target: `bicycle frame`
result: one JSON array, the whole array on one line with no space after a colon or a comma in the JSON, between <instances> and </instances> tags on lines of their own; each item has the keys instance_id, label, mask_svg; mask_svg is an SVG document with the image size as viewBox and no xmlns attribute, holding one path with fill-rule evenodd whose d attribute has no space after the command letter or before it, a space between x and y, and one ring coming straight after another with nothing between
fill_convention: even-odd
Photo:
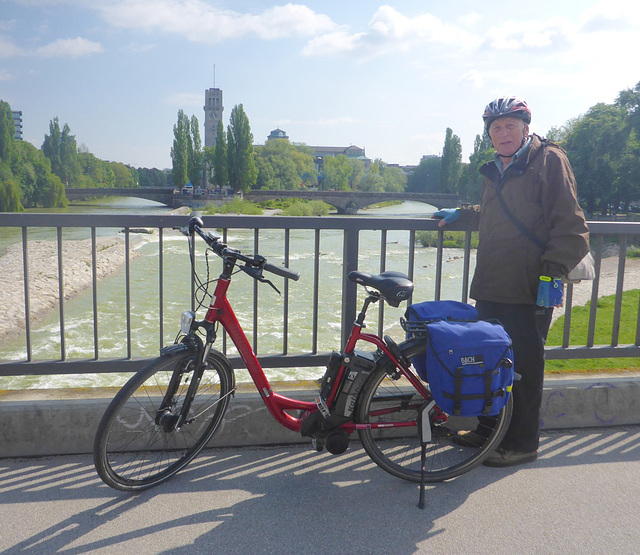
<instances>
[{"instance_id":1,"label":"bicycle frame","mask_svg":"<svg viewBox=\"0 0 640 555\"><path fill-rule=\"evenodd\" d=\"M316 403L294 399L274 392L227 298L227 291L232 279L223 273L217 282L211 301L204 320L215 327L218 322L228 334L236 347L262 399L272 416L282 425L298 433L301 428L303 417L319 409ZM352 353L359 340L370 343L383 352L394 362L398 370L426 400L430 395L416 374L399 363L380 336L362 332L364 316L369 301L367 299L365 306L354 324L345 348L345 353ZM398 423L356 424L351 420L339 426L348 433L363 428L369 429L408 426L415 426L415 423ZM330 395L329 402L333 401L338 392L346 367L341 365ZM302 417L295 417L286 411L302 411Z\"/></svg>"}]
</instances>

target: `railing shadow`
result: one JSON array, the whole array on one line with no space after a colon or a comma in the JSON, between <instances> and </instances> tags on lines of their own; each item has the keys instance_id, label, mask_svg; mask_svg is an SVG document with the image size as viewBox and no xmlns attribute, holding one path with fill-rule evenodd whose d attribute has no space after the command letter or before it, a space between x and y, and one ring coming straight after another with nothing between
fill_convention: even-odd
<instances>
[{"instance_id":1,"label":"railing shadow","mask_svg":"<svg viewBox=\"0 0 640 555\"><path fill-rule=\"evenodd\" d=\"M470 506L491 504L497 489L510 491L515 473L525 470L542 483L570 466L575 477L594 465L637 462L640 454L640 427L544 433L538 461L526 466L502 469L480 467L452 481L427 486L427 508L417 509L418 486L388 475L376 467L357 445L339 458L294 445L275 448L207 451L168 483L134 496L112 491L100 482L87 455L0 461L0 493L4 502L0 507L3 526L0 543L4 553L65 553L74 554L102 552L177 553L295 553L340 552L408 554L420 551L419 545L442 549L442 542L451 542L450 516L462 509L473 496ZM597 500L602 486L596 481L588 487L591 498ZM614 515L603 514L603 528ZM465 526L474 528L473 520L465 520ZM530 475L524 473L518 482L525 482ZM547 507L529 508L543 512Z\"/></svg>"}]
</instances>

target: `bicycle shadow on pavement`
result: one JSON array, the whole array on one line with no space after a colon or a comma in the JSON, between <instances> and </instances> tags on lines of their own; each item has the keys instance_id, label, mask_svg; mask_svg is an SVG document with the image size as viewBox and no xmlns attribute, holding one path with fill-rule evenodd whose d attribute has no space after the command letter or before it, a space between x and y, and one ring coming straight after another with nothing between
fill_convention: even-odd
<instances>
[{"instance_id":1,"label":"bicycle shadow on pavement","mask_svg":"<svg viewBox=\"0 0 640 555\"><path fill-rule=\"evenodd\" d=\"M303 445L258 449L223 449L205 453L169 482L137 495L118 493L101 484L87 455L0 462L0 490L3 500L0 512L4 530L0 538L0 547L10 553L66 553L113 552L114 548L125 552L178 554L209 553L290 553L345 552L410 554L425 546L441 548L452 537L452 514L463 507L480 517L485 510L482 490L522 480L514 475L522 469L538 472L595 463L637 461L640 450L640 428L625 428L614 432L598 430L544 434L539 460L532 464L505 470L482 467L447 483L427 485L425 510L417 508L419 485L396 479L373 464L357 443L340 457L312 451Z\"/></svg>"}]
</instances>

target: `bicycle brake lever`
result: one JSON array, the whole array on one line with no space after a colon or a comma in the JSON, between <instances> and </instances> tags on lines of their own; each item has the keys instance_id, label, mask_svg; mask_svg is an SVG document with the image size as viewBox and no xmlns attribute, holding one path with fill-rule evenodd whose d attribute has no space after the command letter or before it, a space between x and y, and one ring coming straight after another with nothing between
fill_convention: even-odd
<instances>
[{"instance_id":1,"label":"bicycle brake lever","mask_svg":"<svg viewBox=\"0 0 640 555\"><path fill-rule=\"evenodd\" d=\"M263 276L261 267L253 267L244 265L239 267L240 269L255 279L261 282L270 285L280 296L281 294L279 289L268 279Z\"/></svg>"}]
</instances>

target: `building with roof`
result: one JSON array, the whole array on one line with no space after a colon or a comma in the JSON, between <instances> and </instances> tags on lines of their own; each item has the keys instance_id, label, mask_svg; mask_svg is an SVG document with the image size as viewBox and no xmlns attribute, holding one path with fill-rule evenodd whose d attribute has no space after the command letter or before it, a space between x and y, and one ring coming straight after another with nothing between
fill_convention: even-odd
<instances>
[{"instance_id":1,"label":"building with roof","mask_svg":"<svg viewBox=\"0 0 640 555\"><path fill-rule=\"evenodd\" d=\"M271 131L269 135L267 136L267 140L280 139L289 139L289 138L285 131L279 128L275 128L277 129Z\"/></svg>"},{"instance_id":2,"label":"building with roof","mask_svg":"<svg viewBox=\"0 0 640 555\"><path fill-rule=\"evenodd\" d=\"M371 159L366 157L365 149L354 145L346 146L318 146L306 145L312 150L312 154L314 158L316 170L321 174L324 164L325 157L335 157L343 155L352 160L359 160L363 161L366 169L371 163ZM269 133L267 140L280 139L290 139L284 130L277 128Z\"/></svg>"},{"instance_id":3,"label":"building with roof","mask_svg":"<svg viewBox=\"0 0 640 555\"><path fill-rule=\"evenodd\" d=\"M15 131L14 132L14 139L18 140L22 140L23 138L22 114L22 111L12 111L12 114Z\"/></svg>"}]
</instances>

